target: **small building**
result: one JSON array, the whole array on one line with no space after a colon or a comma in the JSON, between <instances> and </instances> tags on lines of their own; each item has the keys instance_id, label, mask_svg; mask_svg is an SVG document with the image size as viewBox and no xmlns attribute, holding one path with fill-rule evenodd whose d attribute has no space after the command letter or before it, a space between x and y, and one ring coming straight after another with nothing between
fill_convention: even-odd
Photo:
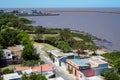
<instances>
[{"instance_id":1,"label":"small building","mask_svg":"<svg viewBox=\"0 0 120 80\"><path fill-rule=\"evenodd\" d=\"M94 69L91 68L89 62L89 58L87 59L67 59L67 63L66 67L69 72L70 70L70 73L74 75L75 76L77 76L75 77L79 79L85 76L87 77L92 76L96 75L95 74ZM79 73L84 73L82 74Z\"/></svg>"},{"instance_id":2,"label":"small building","mask_svg":"<svg viewBox=\"0 0 120 80\"><path fill-rule=\"evenodd\" d=\"M19 75L17 74L19 73L9 73L11 74L7 74L3 75L3 80L21 80L21 76Z\"/></svg>"},{"instance_id":3,"label":"small building","mask_svg":"<svg viewBox=\"0 0 120 80\"><path fill-rule=\"evenodd\" d=\"M89 63L90 63L91 67L94 69L95 73L95 75L100 75L101 73L102 72L108 69L108 62L105 61L100 59L91 59Z\"/></svg>"},{"instance_id":4,"label":"small building","mask_svg":"<svg viewBox=\"0 0 120 80\"><path fill-rule=\"evenodd\" d=\"M4 54L2 58L3 59L12 59L12 55L10 50L6 49L3 49Z\"/></svg>"},{"instance_id":5,"label":"small building","mask_svg":"<svg viewBox=\"0 0 120 80\"><path fill-rule=\"evenodd\" d=\"M21 45L18 45L14 46L8 47L8 51L9 50L14 54L12 55L16 57L17 55L17 59L21 59L21 54L24 48L25 47Z\"/></svg>"},{"instance_id":6,"label":"small building","mask_svg":"<svg viewBox=\"0 0 120 80\"><path fill-rule=\"evenodd\" d=\"M81 80L83 79L81 78L84 78L83 80L85 80L85 78L86 77L96 76L101 74L101 72L107 70L108 68L108 64L105 60L104 62L104 58L100 56L94 56L94 57L83 59L67 59L66 66L67 70L77 78Z\"/></svg>"},{"instance_id":7,"label":"small building","mask_svg":"<svg viewBox=\"0 0 120 80\"><path fill-rule=\"evenodd\" d=\"M55 64L64 68L66 68L66 59L80 59L80 56L76 55L78 54L72 53L64 53L58 50L51 50L47 51L48 54L53 56L54 57L54 61L53 61Z\"/></svg>"},{"instance_id":8,"label":"small building","mask_svg":"<svg viewBox=\"0 0 120 80\"><path fill-rule=\"evenodd\" d=\"M19 74L19 72L23 73L27 73L30 74L31 72L36 73L42 73L40 72L44 73L49 72L54 72L54 68L50 65L48 64L44 64L42 65L30 67L28 66L24 66L16 67L14 68L14 72L18 72Z\"/></svg>"}]
</instances>

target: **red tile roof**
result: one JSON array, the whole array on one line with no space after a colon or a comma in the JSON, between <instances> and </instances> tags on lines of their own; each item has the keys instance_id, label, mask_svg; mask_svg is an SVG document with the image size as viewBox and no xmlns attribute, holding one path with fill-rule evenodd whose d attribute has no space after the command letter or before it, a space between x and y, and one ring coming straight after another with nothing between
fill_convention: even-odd
<instances>
[{"instance_id":1,"label":"red tile roof","mask_svg":"<svg viewBox=\"0 0 120 80\"><path fill-rule=\"evenodd\" d=\"M35 71L41 72L41 70L43 71L50 71L50 70L53 70L53 67L50 65L49 64L44 64L39 66L29 67L28 66L25 66L25 67L17 67L15 68L16 71L23 71L23 70L28 70L31 69L34 72ZM41 69L42 68L42 69Z\"/></svg>"},{"instance_id":2,"label":"red tile roof","mask_svg":"<svg viewBox=\"0 0 120 80\"><path fill-rule=\"evenodd\" d=\"M26 66L24 67L16 67L15 70L17 71L28 70L32 68L27 66Z\"/></svg>"}]
</instances>

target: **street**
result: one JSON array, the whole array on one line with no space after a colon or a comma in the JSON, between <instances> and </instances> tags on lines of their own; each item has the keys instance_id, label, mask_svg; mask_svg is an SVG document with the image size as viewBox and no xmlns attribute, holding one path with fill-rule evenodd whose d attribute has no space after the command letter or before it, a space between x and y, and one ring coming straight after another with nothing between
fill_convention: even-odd
<instances>
[{"instance_id":1,"label":"street","mask_svg":"<svg viewBox=\"0 0 120 80\"><path fill-rule=\"evenodd\" d=\"M42 51L41 47L35 46L36 50L37 48L37 53L40 53L40 56L41 60L42 60L46 63L52 65L55 69L55 73L57 77L61 77L65 80L74 80L76 79L72 76L74 75L72 75L67 72L65 71L67 70L63 70L60 66L55 65L49 58L44 55L45 53L45 51Z\"/></svg>"}]
</instances>

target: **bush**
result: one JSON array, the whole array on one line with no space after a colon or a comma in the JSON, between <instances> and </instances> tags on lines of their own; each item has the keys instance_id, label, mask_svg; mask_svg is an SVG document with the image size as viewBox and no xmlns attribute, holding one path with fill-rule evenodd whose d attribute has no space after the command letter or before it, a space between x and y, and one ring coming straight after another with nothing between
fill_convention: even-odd
<instances>
[{"instance_id":1,"label":"bush","mask_svg":"<svg viewBox=\"0 0 120 80\"><path fill-rule=\"evenodd\" d=\"M3 79L0 75L0 80L4 80Z\"/></svg>"},{"instance_id":2,"label":"bush","mask_svg":"<svg viewBox=\"0 0 120 80\"><path fill-rule=\"evenodd\" d=\"M116 72L115 74L113 70L107 70L100 75L104 76L105 80L120 80L120 78L118 74Z\"/></svg>"},{"instance_id":3,"label":"bush","mask_svg":"<svg viewBox=\"0 0 120 80\"><path fill-rule=\"evenodd\" d=\"M38 61L34 60L27 60L29 61L23 60L22 62L22 66L35 66L33 65L38 64L39 60Z\"/></svg>"},{"instance_id":4,"label":"bush","mask_svg":"<svg viewBox=\"0 0 120 80\"><path fill-rule=\"evenodd\" d=\"M28 77L25 73L22 77L22 80L47 80L45 76L41 74L39 74L31 73Z\"/></svg>"},{"instance_id":5,"label":"bush","mask_svg":"<svg viewBox=\"0 0 120 80\"><path fill-rule=\"evenodd\" d=\"M14 71L8 68L6 68L2 71L4 75L5 74L8 74L13 72Z\"/></svg>"}]
</instances>

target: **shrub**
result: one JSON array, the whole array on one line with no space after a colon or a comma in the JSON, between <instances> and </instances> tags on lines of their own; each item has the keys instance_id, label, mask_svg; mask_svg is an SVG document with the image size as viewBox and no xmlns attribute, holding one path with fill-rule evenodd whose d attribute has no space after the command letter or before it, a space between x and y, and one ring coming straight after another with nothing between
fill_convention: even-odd
<instances>
[{"instance_id":1,"label":"shrub","mask_svg":"<svg viewBox=\"0 0 120 80\"><path fill-rule=\"evenodd\" d=\"M3 75L4 74L12 73L14 71L8 68L4 68L6 69L3 69L2 73L3 71Z\"/></svg>"}]
</instances>

